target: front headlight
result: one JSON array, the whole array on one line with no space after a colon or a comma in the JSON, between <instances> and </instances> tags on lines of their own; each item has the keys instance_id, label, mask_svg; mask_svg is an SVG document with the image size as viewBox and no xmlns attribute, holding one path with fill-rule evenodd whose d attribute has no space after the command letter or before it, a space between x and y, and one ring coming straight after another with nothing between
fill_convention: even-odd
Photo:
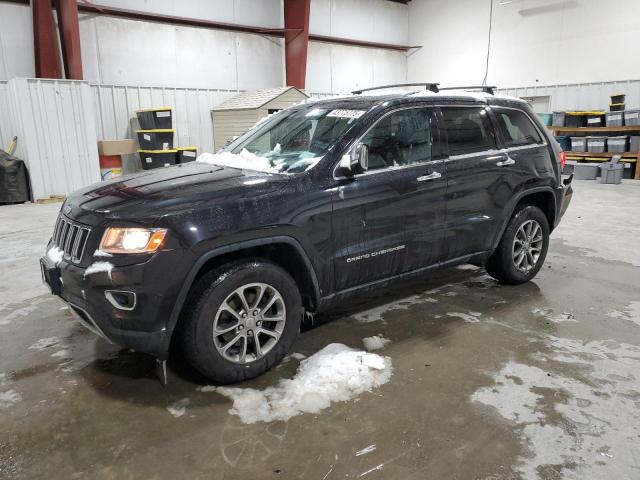
<instances>
[{"instance_id":1,"label":"front headlight","mask_svg":"<svg viewBox=\"0 0 640 480\"><path fill-rule=\"evenodd\" d=\"M153 253L161 246L168 229L144 228L115 228L107 228L102 238L99 249L107 253L114 254Z\"/></svg>"}]
</instances>

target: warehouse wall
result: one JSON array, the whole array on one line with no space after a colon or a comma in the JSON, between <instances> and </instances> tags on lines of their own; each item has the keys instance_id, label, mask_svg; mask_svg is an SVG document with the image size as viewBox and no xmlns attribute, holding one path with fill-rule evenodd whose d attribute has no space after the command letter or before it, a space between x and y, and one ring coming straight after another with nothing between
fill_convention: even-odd
<instances>
[{"instance_id":1,"label":"warehouse wall","mask_svg":"<svg viewBox=\"0 0 640 480\"><path fill-rule=\"evenodd\" d=\"M634 79L640 78L640 71L635 60L640 57L640 43L638 39L638 18L640 14L640 3L636 0L562 0L517 0L501 5L499 0L494 0L494 16L488 82L503 87L512 87ZM451 85L483 82L488 34L490 0L422 0L409 3L409 21L410 43L424 45L423 49L409 57L408 74L411 81L431 80Z\"/></svg>"},{"instance_id":2,"label":"warehouse wall","mask_svg":"<svg viewBox=\"0 0 640 480\"><path fill-rule=\"evenodd\" d=\"M376 85L405 82L407 78L407 58L405 53L393 51L329 44L317 42L310 42L308 55L307 76L307 92L346 93L357 88L363 88ZM407 6L385 0L311 0L310 32L315 34L384 43L407 45L409 41L408 26L409 22Z\"/></svg>"},{"instance_id":3,"label":"warehouse wall","mask_svg":"<svg viewBox=\"0 0 640 480\"><path fill-rule=\"evenodd\" d=\"M33 33L31 11L30 6L11 3L0 2L0 81L18 77L35 77L35 67L33 49Z\"/></svg>"},{"instance_id":4,"label":"warehouse wall","mask_svg":"<svg viewBox=\"0 0 640 480\"><path fill-rule=\"evenodd\" d=\"M92 83L179 88L207 88L248 90L282 85L284 81L284 44L282 39L264 36L125 19L89 14L80 14L80 27L84 78ZM406 81L407 63L405 53L311 42L308 57L308 91L328 93L342 93L376 84ZM408 7L384 0L312 0L310 27L311 33L378 42L404 44L408 42ZM100 0L93 3L135 10L274 28L283 28L282 0ZM0 2L0 80L34 76L33 37L30 6Z\"/></svg>"}]
</instances>

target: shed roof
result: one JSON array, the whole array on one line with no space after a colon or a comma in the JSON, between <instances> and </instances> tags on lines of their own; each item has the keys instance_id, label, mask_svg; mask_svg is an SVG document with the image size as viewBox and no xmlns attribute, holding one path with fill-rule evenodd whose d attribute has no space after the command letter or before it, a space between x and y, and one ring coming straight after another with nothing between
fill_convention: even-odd
<instances>
[{"instance_id":1,"label":"shed roof","mask_svg":"<svg viewBox=\"0 0 640 480\"><path fill-rule=\"evenodd\" d=\"M282 87L243 92L227 100L214 108L213 111L245 109L257 109L268 103L292 89L298 91L304 98L309 97L305 93L294 87L288 86L286 87Z\"/></svg>"}]
</instances>

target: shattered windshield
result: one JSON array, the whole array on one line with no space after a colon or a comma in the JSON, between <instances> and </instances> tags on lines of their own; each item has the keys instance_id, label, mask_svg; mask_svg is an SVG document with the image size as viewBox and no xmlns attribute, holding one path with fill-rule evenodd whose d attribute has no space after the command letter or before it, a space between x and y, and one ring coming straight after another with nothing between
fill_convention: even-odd
<instances>
[{"instance_id":1,"label":"shattered windshield","mask_svg":"<svg viewBox=\"0 0 640 480\"><path fill-rule=\"evenodd\" d=\"M305 171L315 165L346 132L350 129L365 112L365 110L353 110L310 107L303 109L285 110L274 115L231 143L225 150L215 156L223 156L225 160L236 164L242 164L244 168L287 173L296 173Z\"/></svg>"}]
</instances>

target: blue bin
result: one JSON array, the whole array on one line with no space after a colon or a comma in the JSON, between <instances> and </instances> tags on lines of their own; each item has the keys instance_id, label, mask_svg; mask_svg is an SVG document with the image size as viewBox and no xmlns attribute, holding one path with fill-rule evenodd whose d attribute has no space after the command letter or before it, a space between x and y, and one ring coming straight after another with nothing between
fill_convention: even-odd
<instances>
[{"instance_id":1,"label":"blue bin","mask_svg":"<svg viewBox=\"0 0 640 480\"><path fill-rule=\"evenodd\" d=\"M543 125L548 126L552 126L553 120L553 113L537 113L538 116Z\"/></svg>"},{"instance_id":2,"label":"blue bin","mask_svg":"<svg viewBox=\"0 0 640 480\"><path fill-rule=\"evenodd\" d=\"M562 150L565 151L571 151L571 141L569 136L555 136L556 140L559 144Z\"/></svg>"}]
</instances>

